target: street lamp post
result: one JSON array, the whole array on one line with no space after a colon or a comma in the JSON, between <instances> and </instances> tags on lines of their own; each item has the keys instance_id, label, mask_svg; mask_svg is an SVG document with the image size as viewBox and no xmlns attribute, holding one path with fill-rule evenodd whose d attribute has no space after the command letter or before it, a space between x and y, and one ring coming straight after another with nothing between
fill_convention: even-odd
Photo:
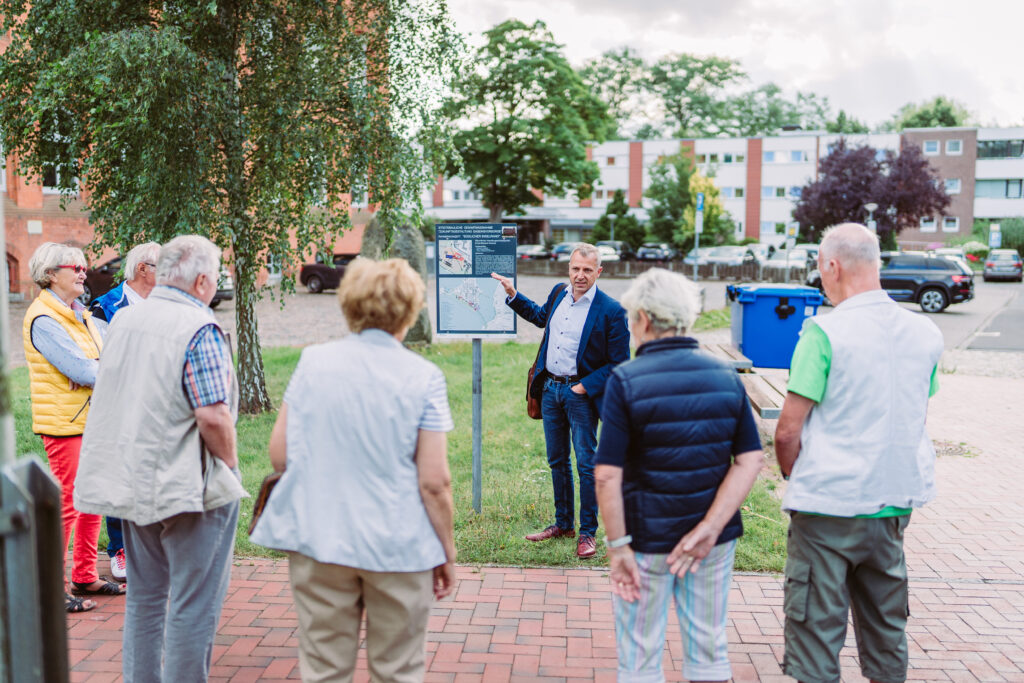
<instances>
[{"instance_id":1,"label":"street lamp post","mask_svg":"<svg viewBox=\"0 0 1024 683\"><path fill-rule=\"evenodd\" d=\"M868 219L866 227L873 232L877 234L877 225L873 218L874 211L878 209L878 203L870 202L864 205L864 209L869 213Z\"/></svg>"}]
</instances>

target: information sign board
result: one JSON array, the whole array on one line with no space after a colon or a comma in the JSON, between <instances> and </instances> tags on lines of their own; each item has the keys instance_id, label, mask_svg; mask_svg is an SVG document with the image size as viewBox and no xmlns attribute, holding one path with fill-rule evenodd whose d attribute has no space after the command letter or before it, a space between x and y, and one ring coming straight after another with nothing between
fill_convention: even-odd
<instances>
[{"instance_id":1,"label":"information sign board","mask_svg":"<svg viewBox=\"0 0 1024 683\"><path fill-rule=\"evenodd\" d=\"M515 224L439 223L435 225L436 245L436 306L437 334L475 337L509 335L516 335L516 315L505 303L506 294L500 283L489 276L492 272L516 280L516 264L517 228Z\"/></svg>"}]
</instances>

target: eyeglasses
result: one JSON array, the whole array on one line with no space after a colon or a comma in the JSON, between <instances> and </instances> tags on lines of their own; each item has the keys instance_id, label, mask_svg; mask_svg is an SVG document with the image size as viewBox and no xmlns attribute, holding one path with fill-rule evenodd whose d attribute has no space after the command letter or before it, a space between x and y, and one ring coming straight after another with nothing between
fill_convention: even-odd
<instances>
[{"instance_id":1,"label":"eyeglasses","mask_svg":"<svg viewBox=\"0 0 1024 683\"><path fill-rule=\"evenodd\" d=\"M86 266L76 265L58 265L57 268L66 269L73 269L76 274L86 273Z\"/></svg>"},{"instance_id":2,"label":"eyeglasses","mask_svg":"<svg viewBox=\"0 0 1024 683\"><path fill-rule=\"evenodd\" d=\"M157 264L149 262L143 262L143 264L153 269L157 269Z\"/></svg>"}]
</instances>

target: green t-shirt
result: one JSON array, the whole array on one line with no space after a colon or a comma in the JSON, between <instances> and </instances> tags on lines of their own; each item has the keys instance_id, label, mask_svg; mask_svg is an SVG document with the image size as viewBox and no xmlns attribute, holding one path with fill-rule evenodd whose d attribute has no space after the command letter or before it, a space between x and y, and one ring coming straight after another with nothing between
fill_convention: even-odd
<instances>
[{"instance_id":1,"label":"green t-shirt","mask_svg":"<svg viewBox=\"0 0 1024 683\"><path fill-rule=\"evenodd\" d=\"M790 375L787 390L818 403L824 396L831 364L832 350L827 334L811 319L807 319L804 324L791 361ZM856 516L856 518L882 518L910 514L912 509L888 506L876 513ZM933 396L938 391L937 366L932 371L929 396Z\"/></svg>"}]
</instances>

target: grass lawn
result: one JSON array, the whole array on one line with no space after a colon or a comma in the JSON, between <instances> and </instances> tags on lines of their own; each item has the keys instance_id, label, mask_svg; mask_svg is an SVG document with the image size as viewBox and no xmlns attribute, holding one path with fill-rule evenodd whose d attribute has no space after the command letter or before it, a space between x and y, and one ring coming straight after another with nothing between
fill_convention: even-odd
<instances>
[{"instance_id":1,"label":"grass lawn","mask_svg":"<svg viewBox=\"0 0 1024 683\"><path fill-rule=\"evenodd\" d=\"M528 543L523 535L546 527L553 519L552 493L541 422L525 415L525 378L537 346L512 343L483 345L483 485L482 514L472 512L471 437L471 346L468 342L432 345L421 352L445 372L455 428L449 435L449 458L453 479L456 542L460 563L529 566L585 566L607 564L601 557L585 562L575 558L575 542L562 539L541 544ZM742 509L746 532L737 547L736 570L782 571L785 559L785 521L773 492L774 481L759 480ZM275 413L252 417L243 415L238 422L240 462L244 485L254 496L264 475L271 470L266 448ZM12 373L18 453L36 453L45 459L40 438L31 433L26 367ZM273 400L279 402L300 354L299 348L283 347L264 349L266 381ZM243 501L235 552L241 556L265 556L275 554L250 542L246 531L252 510L252 498ZM704 314L696 327L728 325L728 312L714 311Z\"/></svg>"}]
</instances>

